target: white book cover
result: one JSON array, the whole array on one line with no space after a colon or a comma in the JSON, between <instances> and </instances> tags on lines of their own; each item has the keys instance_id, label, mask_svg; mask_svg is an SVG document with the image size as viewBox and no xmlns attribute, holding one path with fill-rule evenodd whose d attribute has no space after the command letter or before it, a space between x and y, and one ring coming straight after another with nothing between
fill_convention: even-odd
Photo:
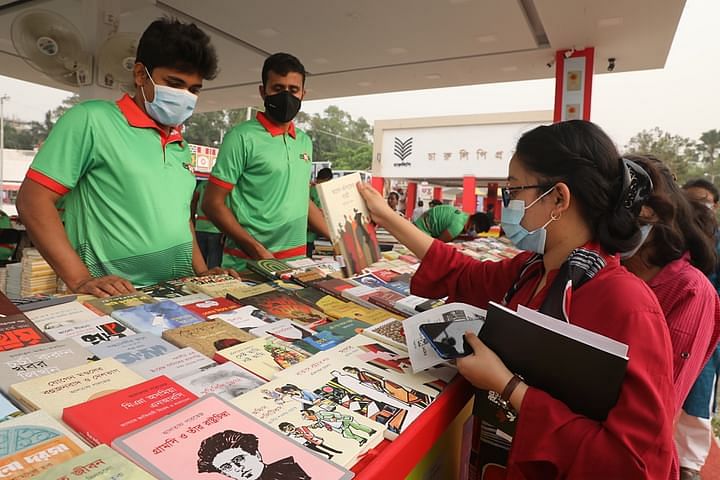
<instances>
[{"instance_id":1,"label":"white book cover","mask_svg":"<svg viewBox=\"0 0 720 480\"><path fill-rule=\"evenodd\" d=\"M146 379L150 379L160 375L164 375L176 381L186 376L217 366L216 362L190 347L186 347L160 356L129 364L128 367Z\"/></svg>"},{"instance_id":2,"label":"white book cover","mask_svg":"<svg viewBox=\"0 0 720 480\"><path fill-rule=\"evenodd\" d=\"M105 358L112 357L126 365L154 358L178 350L176 346L155 335L148 333L139 333L127 337L114 339L108 342L103 342L96 345L89 346L88 349L100 358Z\"/></svg>"},{"instance_id":3,"label":"white book cover","mask_svg":"<svg viewBox=\"0 0 720 480\"><path fill-rule=\"evenodd\" d=\"M86 347L119 338L123 338L135 334L133 330L109 316L102 316L90 319L83 322L46 330L46 334L51 338L55 340L72 339L76 341L81 345Z\"/></svg>"},{"instance_id":4,"label":"white book cover","mask_svg":"<svg viewBox=\"0 0 720 480\"><path fill-rule=\"evenodd\" d=\"M70 325L82 323L86 321L96 319L98 315L77 301L72 301L67 303L43 308L26 312L25 315L41 330L46 331L63 327Z\"/></svg>"},{"instance_id":5,"label":"white book cover","mask_svg":"<svg viewBox=\"0 0 720 480\"><path fill-rule=\"evenodd\" d=\"M200 397L210 394L215 394L228 401L233 399L263 385L266 381L231 362L229 362L182 378L176 381L179 384Z\"/></svg>"}]
</instances>

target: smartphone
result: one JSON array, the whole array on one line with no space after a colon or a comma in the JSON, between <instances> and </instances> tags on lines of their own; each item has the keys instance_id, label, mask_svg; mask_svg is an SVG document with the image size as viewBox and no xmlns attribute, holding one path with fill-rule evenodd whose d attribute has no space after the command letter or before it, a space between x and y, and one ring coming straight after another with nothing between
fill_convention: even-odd
<instances>
[{"instance_id":1,"label":"smartphone","mask_svg":"<svg viewBox=\"0 0 720 480\"><path fill-rule=\"evenodd\" d=\"M419 325L419 330L429 342L431 346L438 354L442 359L452 359L464 356L470 355L472 350L465 340L464 333L468 331L478 333L484 324L484 320L480 319L474 320L461 320L457 321L423 324Z\"/></svg>"}]
</instances>

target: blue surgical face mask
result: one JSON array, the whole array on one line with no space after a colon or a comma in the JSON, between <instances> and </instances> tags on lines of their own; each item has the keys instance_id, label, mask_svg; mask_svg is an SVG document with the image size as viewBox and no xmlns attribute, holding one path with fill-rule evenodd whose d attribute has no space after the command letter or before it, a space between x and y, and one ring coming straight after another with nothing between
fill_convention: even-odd
<instances>
[{"instance_id":1,"label":"blue surgical face mask","mask_svg":"<svg viewBox=\"0 0 720 480\"><path fill-rule=\"evenodd\" d=\"M553 191L555 187L554 186L545 192L526 207L524 200L511 200L507 207L503 208L501 218L501 226L510 241L518 248L523 250L530 251L540 254L544 254L546 238L547 233L546 228L555 218L551 217L544 225L530 232L521 225L522 220L526 210L530 208L548 194Z\"/></svg>"},{"instance_id":2,"label":"blue surgical face mask","mask_svg":"<svg viewBox=\"0 0 720 480\"><path fill-rule=\"evenodd\" d=\"M653 227L653 224L648 224L640 226L641 237L641 241L636 247L629 251L625 252L620 252L619 255L622 260L624 260L632 257L636 254L646 241Z\"/></svg>"},{"instance_id":3,"label":"blue surgical face mask","mask_svg":"<svg viewBox=\"0 0 720 480\"><path fill-rule=\"evenodd\" d=\"M146 67L147 74L154 86L155 95L152 102L148 102L143 88L141 87L143 95L145 107L148 115L160 124L167 126L178 126L187 120L193 113L197 100L197 95L193 94L187 90L183 89L174 88L162 85L157 85L152 79L149 72Z\"/></svg>"}]
</instances>

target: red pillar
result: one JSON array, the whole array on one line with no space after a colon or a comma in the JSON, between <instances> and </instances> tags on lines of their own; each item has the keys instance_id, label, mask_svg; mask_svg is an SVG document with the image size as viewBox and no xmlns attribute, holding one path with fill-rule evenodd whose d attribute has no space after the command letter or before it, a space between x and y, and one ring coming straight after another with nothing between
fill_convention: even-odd
<instances>
[{"instance_id":1,"label":"red pillar","mask_svg":"<svg viewBox=\"0 0 720 480\"><path fill-rule=\"evenodd\" d=\"M498 183L489 183L487 189L488 187L488 194L486 200L485 210L488 211L488 208L491 204L493 207L493 220L499 220L499 215L501 210L498 204Z\"/></svg>"},{"instance_id":2,"label":"red pillar","mask_svg":"<svg viewBox=\"0 0 720 480\"><path fill-rule=\"evenodd\" d=\"M406 209L405 214L407 219L412 219L412 215L417 203L417 183L413 182L408 182L406 194Z\"/></svg>"},{"instance_id":3,"label":"red pillar","mask_svg":"<svg viewBox=\"0 0 720 480\"><path fill-rule=\"evenodd\" d=\"M442 201L443 197L442 187L434 187L433 192L433 199Z\"/></svg>"},{"instance_id":4,"label":"red pillar","mask_svg":"<svg viewBox=\"0 0 720 480\"><path fill-rule=\"evenodd\" d=\"M589 47L579 51L571 50L557 50L556 55L556 85L554 113L553 122L578 119L590 120L594 54L594 48Z\"/></svg>"},{"instance_id":5,"label":"red pillar","mask_svg":"<svg viewBox=\"0 0 720 480\"><path fill-rule=\"evenodd\" d=\"M462 209L465 213L475 213L477 208L476 203L477 202L475 193L476 185L476 178L473 176L464 176L463 179Z\"/></svg>"},{"instance_id":6,"label":"red pillar","mask_svg":"<svg viewBox=\"0 0 720 480\"><path fill-rule=\"evenodd\" d=\"M371 180L371 184L373 188L374 188L382 195L384 195L384 178L382 177L377 176L373 176Z\"/></svg>"}]
</instances>

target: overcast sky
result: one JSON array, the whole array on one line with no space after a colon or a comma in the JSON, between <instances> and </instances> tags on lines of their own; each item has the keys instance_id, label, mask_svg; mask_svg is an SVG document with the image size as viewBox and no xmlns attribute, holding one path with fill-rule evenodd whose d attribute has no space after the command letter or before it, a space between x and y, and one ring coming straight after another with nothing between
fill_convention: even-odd
<instances>
[{"instance_id":1,"label":"overcast sky","mask_svg":"<svg viewBox=\"0 0 720 480\"><path fill-rule=\"evenodd\" d=\"M602 126L621 147L637 132L657 126L667 131L696 139L706 130L720 128L720 0L687 0L686 5L665 68L660 70L596 75L593 83L592 120ZM305 102L302 109L309 113L319 113L329 105L337 105L355 117L363 116L370 122L380 119L552 109L554 101L554 80L541 80L341 98ZM6 105L6 116L29 120L41 120L46 111L58 105L70 93L0 76L0 95L7 94L12 98Z\"/></svg>"}]
</instances>

